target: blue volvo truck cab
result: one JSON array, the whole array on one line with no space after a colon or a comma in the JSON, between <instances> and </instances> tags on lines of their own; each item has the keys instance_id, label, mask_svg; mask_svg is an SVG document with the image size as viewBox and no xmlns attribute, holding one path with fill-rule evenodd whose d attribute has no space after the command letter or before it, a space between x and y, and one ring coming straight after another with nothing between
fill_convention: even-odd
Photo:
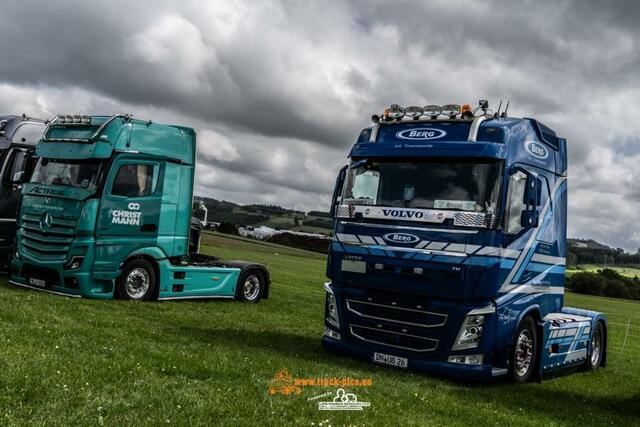
<instances>
[{"instance_id":1,"label":"blue volvo truck cab","mask_svg":"<svg viewBox=\"0 0 640 427\"><path fill-rule=\"evenodd\" d=\"M383 364L424 371L465 379L487 380L509 376L520 382L539 379L547 372L575 366L595 369L606 364L607 320L601 313L564 307L567 207L567 141L534 118L512 118L491 110L485 100L477 107L455 105L412 107L390 106L382 116L372 116L373 126L362 129L336 182L331 209L336 223L328 257L323 345L326 349Z\"/></svg>"}]
</instances>

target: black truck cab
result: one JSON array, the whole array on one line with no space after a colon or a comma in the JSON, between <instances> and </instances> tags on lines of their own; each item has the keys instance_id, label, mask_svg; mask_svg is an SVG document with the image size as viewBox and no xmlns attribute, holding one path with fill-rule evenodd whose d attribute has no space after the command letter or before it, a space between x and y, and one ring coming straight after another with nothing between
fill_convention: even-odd
<instances>
[{"instance_id":1,"label":"black truck cab","mask_svg":"<svg viewBox=\"0 0 640 427\"><path fill-rule=\"evenodd\" d=\"M6 270L12 254L12 249L16 232L16 219L21 187L22 183L28 181L34 164L32 157L36 144L42 137L46 124L45 120L35 119L24 115L20 116L12 115L0 115L0 270Z\"/></svg>"}]
</instances>

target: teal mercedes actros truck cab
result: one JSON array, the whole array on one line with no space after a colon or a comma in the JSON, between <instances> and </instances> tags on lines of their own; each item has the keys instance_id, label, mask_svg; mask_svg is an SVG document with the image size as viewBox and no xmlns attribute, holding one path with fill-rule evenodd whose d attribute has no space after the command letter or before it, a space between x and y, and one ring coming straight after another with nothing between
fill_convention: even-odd
<instances>
[{"instance_id":1,"label":"teal mercedes actros truck cab","mask_svg":"<svg viewBox=\"0 0 640 427\"><path fill-rule=\"evenodd\" d=\"M199 298L234 298L254 303L269 296L270 277L267 268L259 264L240 261L224 262L215 257L198 254L199 230L192 228L192 205L196 151L196 136L193 129L138 120L128 115L119 114L112 116L59 116L52 121L36 147L37 162L30 181L23 186L17 236L11 271L11 283L65 295L93 298L120 298L137 300Z\"/></svg>"},{"instance_id":2,"label":"teal mercedes actros truck cab","mask_svg":"<svg viewBox=\"0 0 640 427\"><path fill-rule=\"evenodd\" d=\"M508 117L505 112L492 112L484 100L475 108L453 104L387 108L382 116L373 116L373 126L363 129L351 150L349 164L341 170L335 188L332 210L335 220L335 231L328 258L323 345L328 349L379 363L468 379L490 379L509 376L518 381L542 378L542 374L570 367L584 367L594 369L606 363L607 321L601 313L564 307L567 209L567 141L535 119Z\"/></svg>"}]
</instances>

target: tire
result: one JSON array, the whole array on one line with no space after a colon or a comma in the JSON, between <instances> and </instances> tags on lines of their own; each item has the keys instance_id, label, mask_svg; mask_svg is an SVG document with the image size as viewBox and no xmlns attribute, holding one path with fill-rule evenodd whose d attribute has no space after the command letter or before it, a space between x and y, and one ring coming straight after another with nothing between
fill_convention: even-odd
<instances>
[{"instance_id":1,"label":"tire","mask_svg":"<svg viewBox=\"0 0 640 427\"><path fill-rule=\"evenodd\" d=\"M266 287L264 274L257 270L249 270L241 272L236 289L236 293L235 297L238 301L250 303L258 303L263 297Z\"/></svg>"},{"instance_id":2,"label":"tire","mask_svg":"<svg viewBox=\"0 0 640 427\"><path fill-rule=\"evenodd\" d=\"M126 300L149 301L155 299L156 295L157 280L154 267L151 262L144 259L135 259L125 264L121 274L117 281L117 286L118 296L122 299Z\"/></svg>"},{"instance_id":3,"label":"tire","mask_svg":"<svg viewBox=\"0 0 640 427\"><path fill-rule=\"evenodd\" d=\"M602 322L598 321L593 332L591 343L591 351L589 356L587 360L587 366L588 370L595 370L601 366L605 350L605 342L604 327Z\"/></svg>"},{"instance_id":4,"label":"tire","mask_svg":"<svg viewBox=\"0 0 640 427\"><path fill-rule=\"evenodd\" d=\"M515 334L510 357L510 373L511 377L515 382L522 383L530 381L534 375L537 363L538 335L536 326L532 317L526 316L520 323Z\"/></svg>"}]
</instances>

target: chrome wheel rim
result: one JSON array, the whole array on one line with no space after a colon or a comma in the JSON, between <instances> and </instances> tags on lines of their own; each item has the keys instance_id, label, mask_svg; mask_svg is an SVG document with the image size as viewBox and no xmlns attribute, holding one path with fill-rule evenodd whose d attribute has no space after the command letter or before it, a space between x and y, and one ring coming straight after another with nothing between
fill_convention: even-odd
<instances>
[{"instance_id":1,"label":"chrome wheel rim","mask_svg":"<svg viewBox=\"0 0 640 427\"><path fill-rule=\"evenodd\" d=\"M133 299L139 299L143 297L147 292L149 288L150 284L150 278L149 274L145 269L141 268L134 268L128 273L125 283L125 289L129 297Z\"/></svg>"},{"instance_id":2,"label":"chrome wheel rim","mask_svg":"<svg viewBox=\"0 0 640 427\"><path fill-rule=\"evenodd\" d=\"M601 330L598 326L594 332L592 343L591 363L593 367L597 366L599 362L602 344L601 342L602 338L602 334Z\"/></svg>"},{"instance_id":3,"label":"chrome wheel rim","mask_svg":"<svg viewBox=\"0 0 640 427\"><path fill-rule=\"evenodd\" d=\"M520 333L516 342L515 351L515 370L517 375L521 377L525 376L529 369L533 358L533 341L531 333L529 330L522 330Z\"/></svg>"},{"instance_id":4,"label":"chrome wheel rim","mask_svg":"<svg viewBox=\"0 0 640 427\"><path fill-rule=\"evenodd\" d=\"M256 299L260 291L260 282L257 276L251 274L245 281L243 286L243 290L245 298L250 301Z\"/></svg>"}]
</instances>

